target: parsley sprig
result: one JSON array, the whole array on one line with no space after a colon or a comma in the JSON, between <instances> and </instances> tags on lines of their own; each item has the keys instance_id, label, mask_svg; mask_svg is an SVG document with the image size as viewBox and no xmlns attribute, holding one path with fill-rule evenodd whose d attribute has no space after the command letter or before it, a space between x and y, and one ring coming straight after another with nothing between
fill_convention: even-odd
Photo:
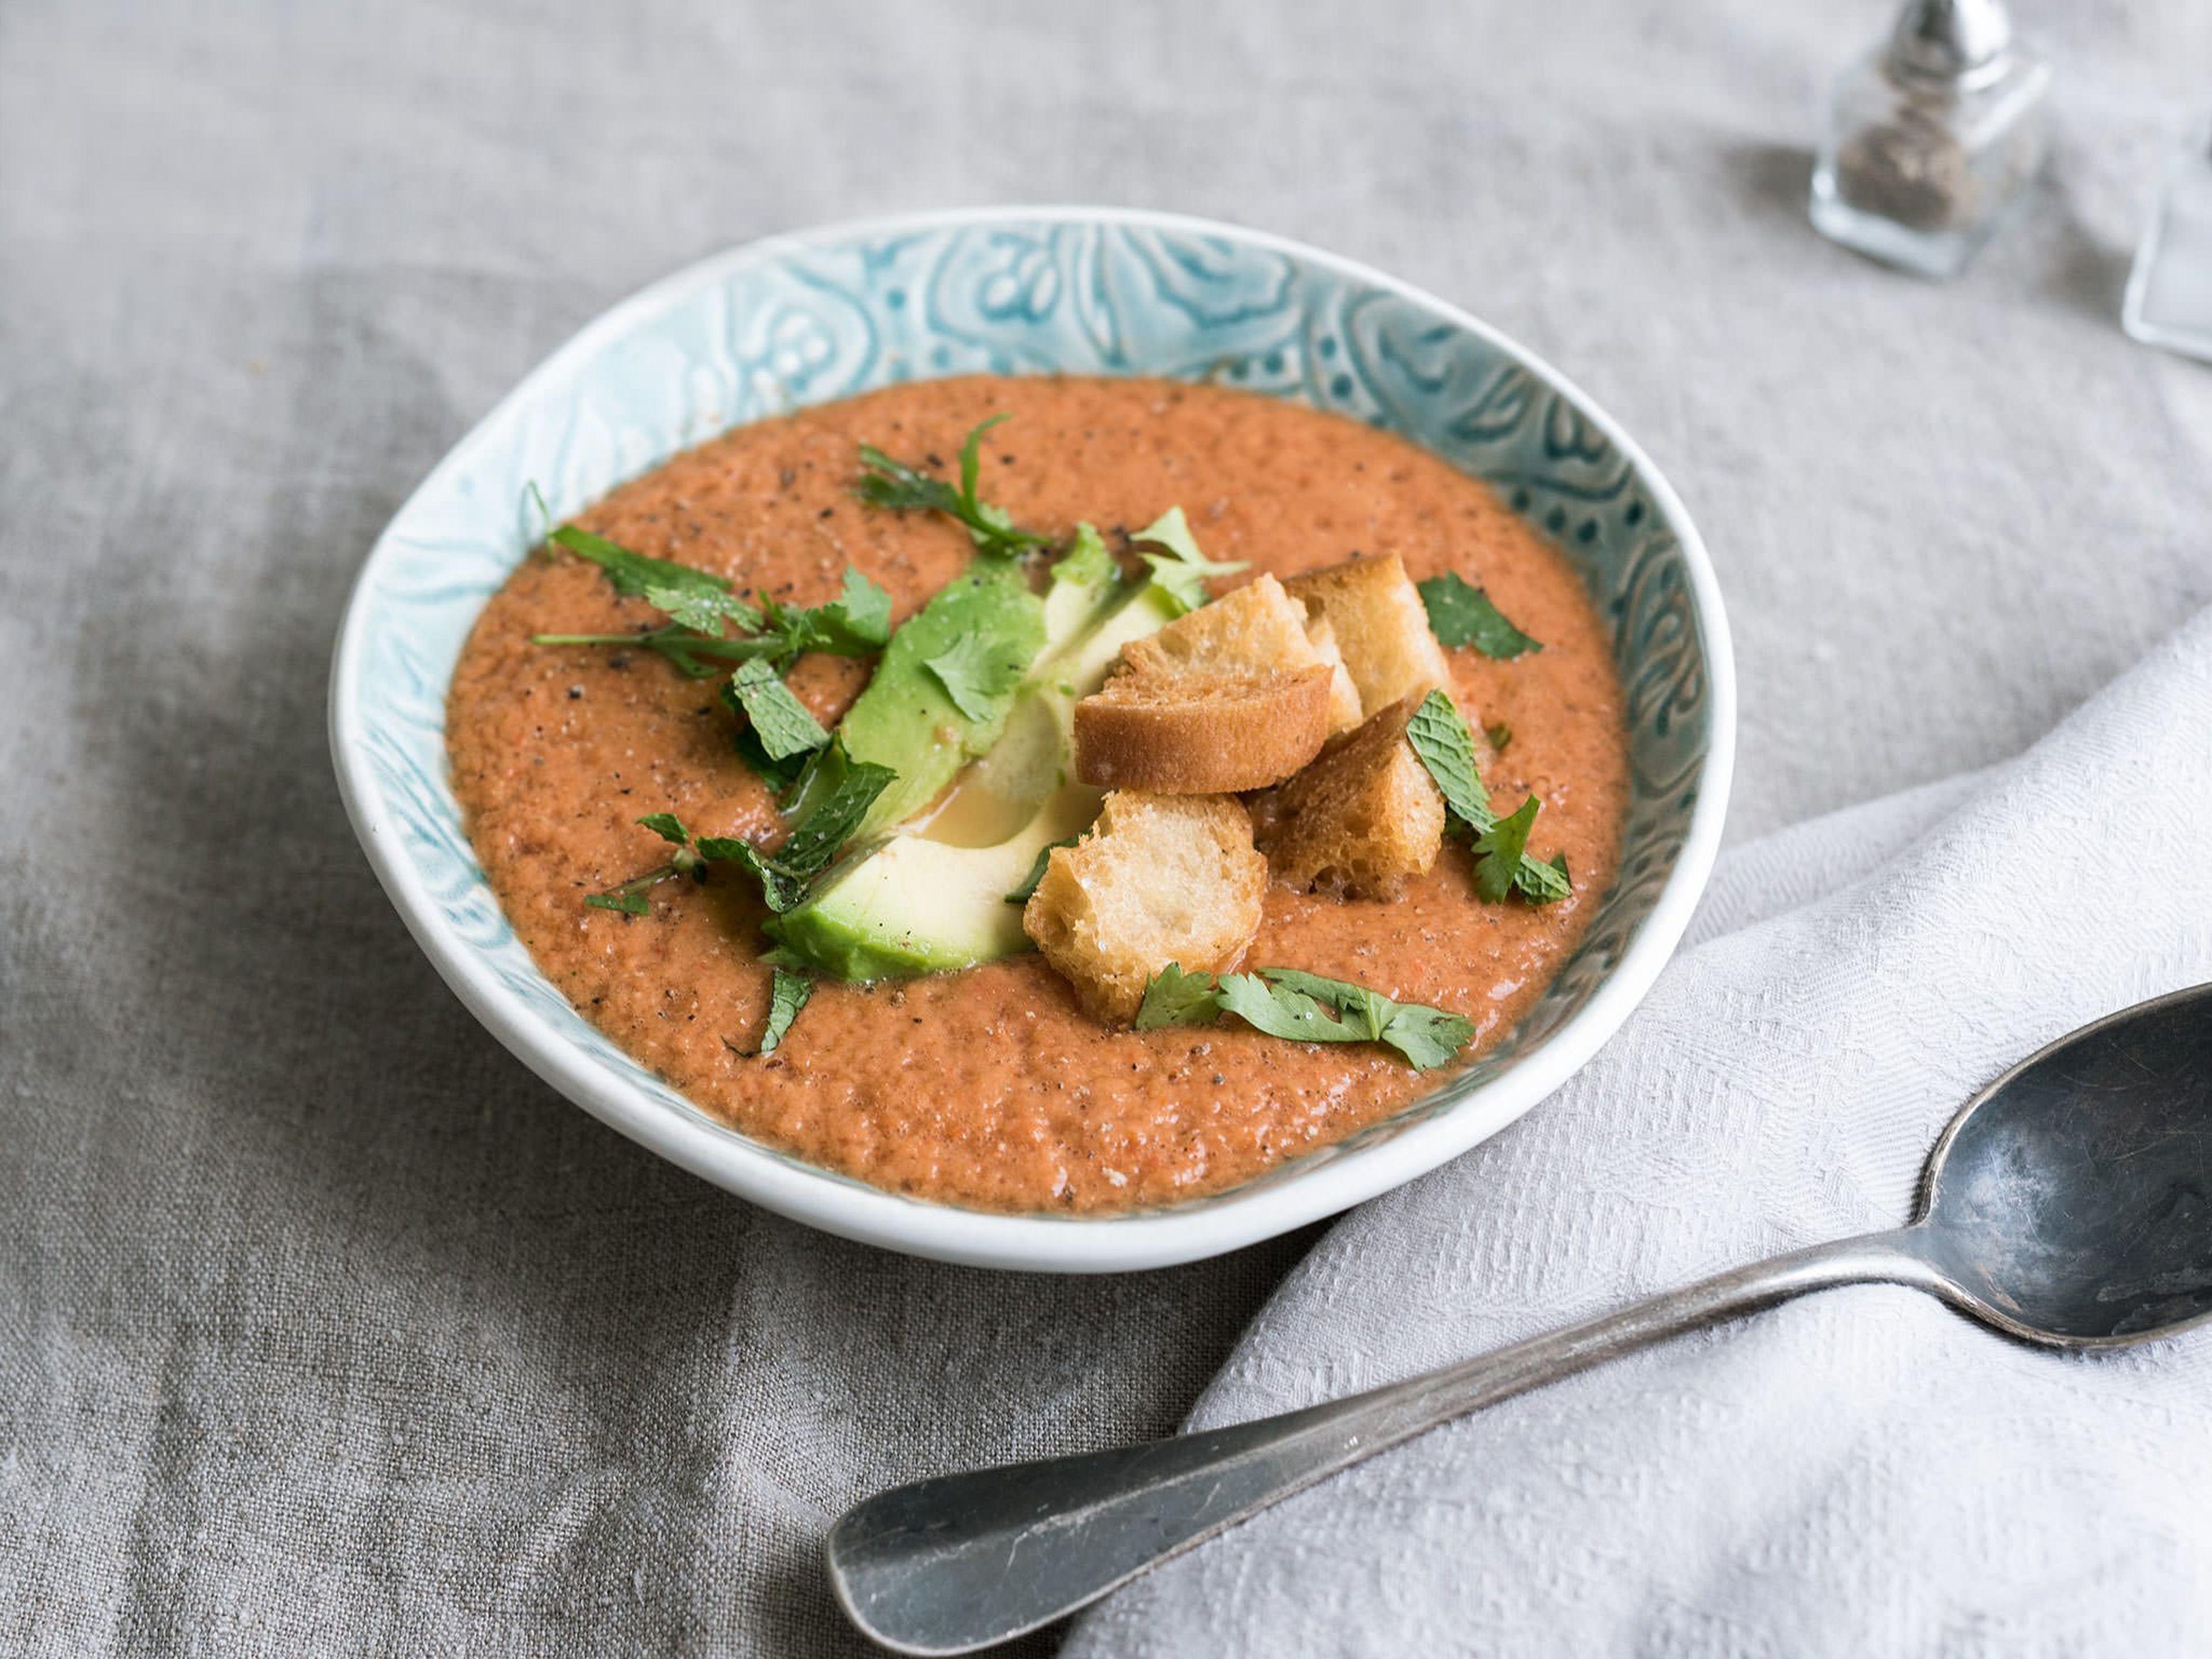
<instances>
[{"instance_id":1,"label":"parsley sprig","mask_svg":"<svg viewBox=\"0 0 2212 1659\"><path fill-rule=\"evenodd\" d=\"M1362 986L1296 969L1262 968L1255 972L1218 975L1188 972L1172 963L1149 982L1135 1022L1138 1030L1215 1024L1223 1013L1233 1014L1264 1033L1289 1040L1324 1042L1380 1042L1395 1049L1417 1070L1435 1069L1450 1061L1474 1036L1474 1024L1462 1015L1423 1005L1402 1003Z\"/></svg>"},{"instance_id":2,"label":"parsley sprig","mask_svg":"<svg viewBox=\"0 0 2212 1659\"><path fill-rule=\"evenodd\" d=\"M1473 841L1476 890L1487 902L1500 902L1516 890L1532 903L1547 903L1568 897L1572 890L1564 853L1545 862L1526 854L1527 842L1540 805L1532 793L1514 813L1501 819L1492 808L1477 769L1473 733L1448 695L1440 690L1431 691L1407 723L1407 738L1442 793L1450 817Z\"/></svg>"},{"instance_id":3,"label":"parsley sprig","mask_svg":"<svg viewBox=\"0 0 2212 1659\"><path fill-rule=\"evenodd\" d=\"M1018 527L1003 509L979 500L980 449L985 434L1010 417L1001 413L981 422L968 434L958 453L958 486L894 459L871 444L860 446L862 471L854 492L868 504L894 511L935 511L945 514L965 526L977 550L988 555L1012 556L1050 545L1050 538Z\"/></svg>"},{"instance_id":4,"label":"parsley sprig","mask_svg":"<svg viewBox=\"0 0 2212 1659\"><path fill-rule=\"evenodd\" d=\"M703 570L638 553L569 524L550 532L546 540L597 565L619 595L641 599L667 615L666 623L639 632L606 634L543 634L532 636L536 644L641 647L656 651L688 678L706 678L726 672L731 664L763 660L779 673L810 650L854 657L874 654L889 641L891 603L888 592L857 570L848 568L839 597L818 606L793 606L764 598L757 605L737 596L728 580Z\"/></svg>"}]
</instances>

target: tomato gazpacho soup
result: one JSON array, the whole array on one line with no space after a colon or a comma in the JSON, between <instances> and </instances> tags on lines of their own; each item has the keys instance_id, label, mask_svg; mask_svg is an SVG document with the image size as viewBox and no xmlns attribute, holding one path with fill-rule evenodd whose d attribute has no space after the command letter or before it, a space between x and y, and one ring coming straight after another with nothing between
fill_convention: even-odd
<instances>
[{"instance_id":1,"label":"tomato gazpacho soup","mask_svg":"<svg viewBox=\"0 0 2212 1659\"><path fill-rule=\"evenodd\" d=\"M549 536L486 605L455 670L447 717L453 780L477 856L505 912L542 971L611 1039L710 1115L770 1146L895 1192L997 1212L1102 1212L1163 1205L1231 1188L1398 1112L1507 1032L1560 968L1613 877L1628 786L1621 694L1603 626L1565 558L1484 485L1401 438L1305 406L1223 388L1139 379L980 376L906 385L737 428L627 483Z\"/></svg>"}]
</instances>

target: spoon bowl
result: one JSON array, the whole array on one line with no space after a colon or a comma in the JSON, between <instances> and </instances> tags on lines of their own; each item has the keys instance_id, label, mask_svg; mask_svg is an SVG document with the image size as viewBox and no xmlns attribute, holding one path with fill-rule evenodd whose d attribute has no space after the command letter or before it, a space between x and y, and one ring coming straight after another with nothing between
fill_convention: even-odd
<instances>
[{"instance_id":1,"label":"spoon bowl","mask_svg":"<svg viewBox=\"0 0 2212 1659\"><path fill-rule=\"evenodd\" d=\"M1962 1108L1930 1152L1917 1218L1901 1230L1816 1245L1720 1274L1583 1323L1353 1397L1272 1418L1143 1445L935 1478L883 1492L846 1512L824 1540L828 1571L840 1604L863 1632L898 1653L965 1653L1048 1625L1298 1490L1442 1423L1672 1336L1818 1289L1878 1281L1914 1285L2008 1335L2062 1349L2118 1346L2170 1334L2212 1316L2212 984L2142 1003L2062 1038L2007 1072Z\"/></svg>"},{"instance_id":2,"label":"spoon bowl","mask_svg":"<svg viewBox=\"0 0 2212 1659\"><path fill-rule=\"evenodd\" d=\"M2168 1334L2212 1316L2212 987L2200 987L2124 1011L2066 1036L2004 1073L1955 1116L1930 1155L1915 1246L1944 1280L1941 1292L1965 1311L2025 1340L2069 1347L2112 1346Z\"/></svg>"}]
</instances>

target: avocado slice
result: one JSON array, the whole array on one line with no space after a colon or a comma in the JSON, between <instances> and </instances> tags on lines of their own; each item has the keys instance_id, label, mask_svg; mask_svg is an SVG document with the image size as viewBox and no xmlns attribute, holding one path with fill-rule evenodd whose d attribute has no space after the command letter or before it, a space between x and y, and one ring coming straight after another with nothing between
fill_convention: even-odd
<instances>
[{"instance_id":1,"label":"avocado slice","mask_svg":"<svg viewBox=\"0 0 2212 1659\"><path fill-rule=\"evenodd\" d=\"M806 902L768 923L768 931L787 956L845 980L906 976L969 966L1027 950L1021 907L1006 902L1046 846L1079 835L1096 817L1103 793L1068 778L1073 705L1099 685L1125 643L1153 632L1178 613L1173 596L1150 582L1115 596L1109 610L1038 663L1022 686L994 748L969 766L929 817L845 859L825 876Z\"/></svg>"},{"instance_id":2,"label":"avocado slice","mask_svg":"<svg viewBox=\"0 0 2212 1659\"><path fill-rule=\"evenodd\" d=\"M894 633L867 687L847 711L836 728L845 756L893 768L897 779L878 796L855 836L881 833L914 816L936 799L965 764L996 744L1026 675L1046 646L1045 601L1030 590L1027 572L1016 560L979 554L963 574L935 594ZM818 773L808 777L792 811L800 819L836 781ZM955 661L963 666L962 702L956 702L944 676Z\"/></svg>"}]
</instances>

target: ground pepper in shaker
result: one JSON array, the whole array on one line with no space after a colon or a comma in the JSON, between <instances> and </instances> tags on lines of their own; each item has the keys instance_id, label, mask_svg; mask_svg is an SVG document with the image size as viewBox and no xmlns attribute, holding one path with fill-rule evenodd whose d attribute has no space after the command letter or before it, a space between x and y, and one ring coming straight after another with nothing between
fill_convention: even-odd
<instances>
[{"instance_id":1,"label":"ground pepper in shaker","mask_svg":"<svg viewBox=\"0 0 2212 1659\"><path fill-rule=\"evenodd\" d=\"M1838 243L1919 275L1941 279L1955 275L2018 206L2042 165L2046 146L2049 64L2016 40L2002 0L1908 0L1888 40L1847 71L1838 82L1814 175L1809 211L1814 227Z\"/></svg>"}]
</instances>

